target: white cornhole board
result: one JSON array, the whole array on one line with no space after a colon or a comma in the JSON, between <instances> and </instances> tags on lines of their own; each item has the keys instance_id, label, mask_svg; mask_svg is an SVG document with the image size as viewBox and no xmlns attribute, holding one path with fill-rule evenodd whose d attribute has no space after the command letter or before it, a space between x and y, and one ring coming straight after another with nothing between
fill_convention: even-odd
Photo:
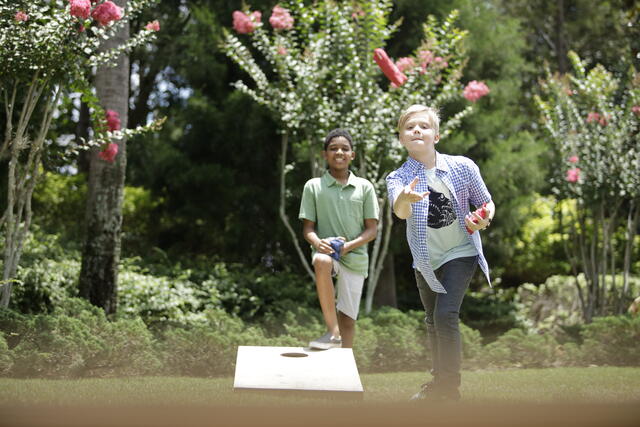
<instances>
[{"instance_id":1,"label":"white cornhole board","mask_svg":"<svg viewBox=\"0 0 640 427\"><path fill-rule=\"evenodd\" d=\"M301 347L240 346L238 346L234 384L234 390L268 390L324 392L351 392L362 396L363 390L353 353L351 348L335 348L327 350L313 350Z\"/></svg>"}]
</instances>

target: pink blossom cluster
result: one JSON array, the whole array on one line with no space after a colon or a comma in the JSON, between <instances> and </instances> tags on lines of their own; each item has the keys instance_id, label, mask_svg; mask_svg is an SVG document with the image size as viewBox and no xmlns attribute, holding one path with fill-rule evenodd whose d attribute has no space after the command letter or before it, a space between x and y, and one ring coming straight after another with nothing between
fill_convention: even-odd
<instances>
[{"instance_id":1,"label":"pink blossom cluster","mask_svg":"<svg viewBox=\"0 0 640 427\"><path fill-rule=\"evenodd\" d=\"M70 15L84 20L90 17L94 19L98 24L104 26L114 21L122 19L123 15L123 9L118 6L110 0L105 1L97 5L91 11L92 4L96 4L96 0L69 0L70 6Z\"/></svg>"},{"instance_id":2,"label":"pink blossom cluster","mask_svg":"<svg viewBox=\"0 0 640 427\"><path fill-rule=\"evenodd\" d=\"M91 0L70 0L70 15L82 19L88 19L90 15L91 11Z\"/></svg>"},{"instance_id":3,"label":"pink blossom cluster","mask_svg":"<svg viewBox=\"0 0 640 427\"><path fill-rule=\"evenodd\" d=\"M113 163L118 152L119 146L115 143L109 143L103 150L98 153L98 156L103 160L110 163Z\"/></svg>"},{"instance_id":4,"label":"pink blossom cluster","mask_svg":"<svg viewBox=\"0 0 640 427\"><path fill-rule=\"evenodd\" d=\"M433 54L430 50L423 50L418 52L418 57L423 74L424 73L429 65L433 60L434 59Z\"/></svg>"},{"instance_id":5,"label":"pink blossom cluster","mask_svg":"<svg viewBox=\"0 0 640 427\"><path fill-rule=\"evenodd\" d=\"M640 116L640 105L636 105L632 107L631 110L636 116Z\"/></svg>"},{"instance_id":6,"label":"pink blossom cluster","mask_svg":"<svg viewBox=\"0 0 640 427\"><path fill-rule=\"evenodd\" d=\"M578 162L579 160L578 156L574 155L573 155L568 158L568 160L569 162L574 164Z\"/></svg>"},{"instance_id":7,"label":"pink blossom cluster","mask_svg":"<svg viewBox=\"0 0 640 427\"><path fill-rule=\"evenodd\" d=\"M577 168L572 168L566 171L566 178L565 176L566 181L573 183L577 182L580 178L580 175L581 169L576 167Z\"/></svg>"},{"instance_id":8,"label":"pink blossom cluster","mask_svg":"<svg viewBox=\"0 0 640 427\"><path fill-rule=\"evenodd\" d=\"M278 46L277 51L278 54L283 56L288 54L288 52L286 48L282 46Z\"/></svg>"},{"instance_id":9,"label":"pink blossom cluster","mask_svg":"<svg viewBox=\"0 0 640 427\"><path fill-rule=\"evenodd\" d=\"M410 71L411 69L415 68L415 62L413 58L409 57L402 57L397 60L396 63L397 68L402 72L404 72L408 70Z\"/></svg>"},{"instance_id":10,"label":"pink blossom cluster","mask_svg":"<svg viewBox=\"0 0 640 427\"><path fill-rule=\"evenodd\" d=\"M602 115L596 112L589 112L586 119L586 122L589 123L597 122L598 123L602 126L606 126L608 122L607 121L606 117L603 113Z\"/></svg>"},{"instance_id":11,"label":"pink blossom cluster","mask_svg":"<svg viewBox=\"0 0 640 427\"><path fill-rule=\"evenodd\" d=\"M288 30L292 28L294 23L294 20L287 9L283 8L277 5L273 8L271 17L269 18L269 22L274 29L279 30Z\"/></svg>"},{"instance_id":12,"label":"pink blossom cluster","mask_svg":"<svg viewBox=\"0 0 640 427\"><path fill-rule=\"evenodd\" d=\"M469 82L465 88L464 87L463 95L468 101L475 102L481 98L489 93L490 91L488 87L484 82L479 82L475 80Z\"/></svg>"},{"instance_id":13,"label":"pink blossom cluster","mask_svg":"<svg viewBox=\"0 0 640 427\"><path fill-rule=\"evenodd\" d=\"M107 110L105 114L107 125L108 128L110 132L116 131L121 129L121 122L119 117L119 113L113 110Z\"/></svg>"},{"instance_id":14,"label":"pink blossom cluster","mask_svg":"<svg viewBox=\"0 0 640 427\"><path fill-rule=\"evenodd\" d=\"M261 23L261 12L257 11L251 12L249 15L237 10L232 13L233 21L233 26L234 30L240 34L247 34L253 32L257 26Z\"/></svg>"},{"instance_id":15,"label":"pink blossom cluster","mask_svg":"<svg viewBox=\"0 0 640 427\"><path fill-rule=\"evenodd\" d=\"M156 31L156 32L160 30L160 25L158 20L154 20L146 24L145 29L148 30L152 31Z\"/></svg>"},{"instance_id":16,"label":"pink blossom cluster","mask_svg":"<svg viewBox=\"0 0 640 427\"><path fill-rule=\"evenodd\" d=\"M113 21L120 20L123 15L122 9L110 1L106 1L102 3L95 7L91 15L93 19L97 21L101 25L107 25Z\"/></svg>"},{"instance_id":17,"label":"pink blossom cluster","mask_svg":"<svg viewBox=\"0 0 640 427\"><path fill-rule=\"evenodd\" d=\"M14 19L19 22L24 22L28 21L29 17L28 16L25 12L21 11L19 11L15 14Z\"/></svg>"}]
</instances>

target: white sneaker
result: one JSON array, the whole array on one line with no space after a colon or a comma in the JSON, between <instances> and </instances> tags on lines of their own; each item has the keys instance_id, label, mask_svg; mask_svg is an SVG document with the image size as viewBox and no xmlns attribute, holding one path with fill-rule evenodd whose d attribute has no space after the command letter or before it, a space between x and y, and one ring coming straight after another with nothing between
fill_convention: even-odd
<instances>
[{"instance_id":1,"label":"white sneaker","mask_svg":"<svg viewBox=\"0 0 640 427\"><path fill-rule=\"evenodd\" d=\"M331 332L328 332L319 338L310 342L309 347L313 349L317 349L326 350L332 348L341 348L341 337L334 337Z\"/></svg>"}]
</instances>

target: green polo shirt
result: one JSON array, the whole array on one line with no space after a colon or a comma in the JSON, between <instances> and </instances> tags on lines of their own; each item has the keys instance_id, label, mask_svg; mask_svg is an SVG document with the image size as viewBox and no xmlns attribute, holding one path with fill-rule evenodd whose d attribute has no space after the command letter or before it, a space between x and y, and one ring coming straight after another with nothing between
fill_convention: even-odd
<instances>
[{"instance_id":1,"label":"green polo shirt","mask_svg":"<svg viewBox=\"0 0 640 427\"><path fill-rule=\"evenodd\" d=\"M306 219L315 223L317 236L323 239L329 237L343 236L349 241L354 239L364 231L364 219L379 219L379 206L373 185L367 180L356 176L351 171L346 185L340 184L327 170L322 177L310 179L304 187L299 215L299 219ZM340 262L348 269L367 277L368 273L368 258L367 245L365 244L348 253L340 258Z\"/></svg>"}]
</instances>

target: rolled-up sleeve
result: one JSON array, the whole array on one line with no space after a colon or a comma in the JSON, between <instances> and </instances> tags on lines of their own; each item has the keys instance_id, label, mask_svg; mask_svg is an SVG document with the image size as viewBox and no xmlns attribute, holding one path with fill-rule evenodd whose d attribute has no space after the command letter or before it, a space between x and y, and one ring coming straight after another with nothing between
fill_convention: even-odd
<instances>
[{"instance_id":1,"label":"rolled-up sleeve","mask_svg":"<svg viewBox=\"0 0 640 427\"><path fill-rule=\"evenodd\" d=\"M478 166L474 162L470 161L468 165L469 167L469 201L475 206L480 206L484 203L488 203L492 198L480 173Z\"/></svg>"},{"instance_id":2,"label":"rolled-up sleeve","mask_svg":"<svg viewBox=\"0 0 640 427\"><path fill-rule=\"evenodd\" d=\"M401 175L396 171L390 173L386 178L386 182L389 202L392 207L395 201L395 200L400 193L403 189L405 185Z\"/></svg>"}]
</instances>

